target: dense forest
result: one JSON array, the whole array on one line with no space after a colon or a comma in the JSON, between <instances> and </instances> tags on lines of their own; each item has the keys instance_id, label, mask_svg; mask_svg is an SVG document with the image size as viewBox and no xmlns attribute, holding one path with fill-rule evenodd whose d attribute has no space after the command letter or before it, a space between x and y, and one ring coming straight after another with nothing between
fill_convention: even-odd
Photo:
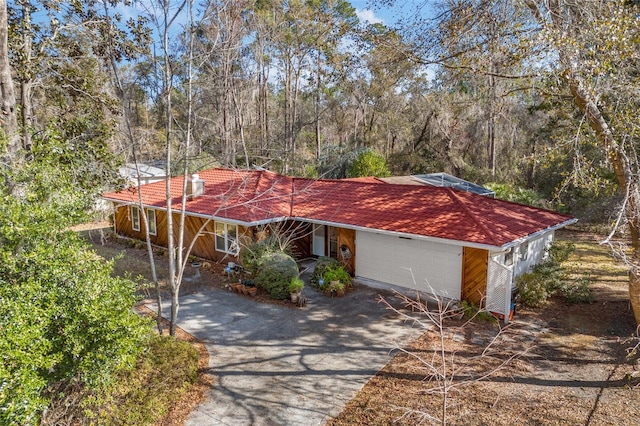
<instances>
[{"instance_id":1,"label":"dense forest","mask_svg":"<svg viewBox=\"0 0 640 426\"><path fill-rule=\"evenodd\" d=\"M535 11L551 16L542 2L427 1L416 13L389 24L361 22L350 2L343 0L319 1L206 1L190 4L175 2L124 5L117 2L16 2L8 8L8 69L15 88L17 123L23 155L37 155L58 137L86 158L75 158L74 169L106 176L116 167L103 156L113 154L113 161L164 162L167 140L173 148L172 169L187 158L192 169L215 165L234 167L262 166L288 174L333 177L346 174L338 164L367 151L384 158L393 175L443 171L481 183L500 182L536 189L543 197L572 203L611 192L614 181L607 155L581 108L577 107L558 60L572 62L574 58L562 58L556 47L573 44L584 62L576 72L599 92L592 93L611 120L624 121L623 109L634 93L634 6L604 1L612 14L600 14L597 8L574 11L569 1L559 23L548 24L570 28L556 35L540 21ZM633 134L615 123L617 131ZM592 44L608 37L605 45Z\"/></svg>"},{"instance_id":2,"label":"dense forest","mask_svg":"<svg viewBox=\"0 0 640 426\"><path fill-rule=\"evenodd\" d=\"M41 391L50 383L84 375L88 383L107 383L110 370L135 359L144 331L123 335L113 332L122 324L129 328L146 327L121 309L133 300L130 281L103 287L110 274L84 253L82 245L63 231L69 226L86 220L100 192L122 185L117 167L126 162L159 164L175 174L216 166L245 168L259 166L290 175L335 178L348 176L445 172L495 188L501 196L569 211L583 219L610 222L629 241L630 292L636 320L640 322L638 270L640 241L640 167L636 150L640 139L640 4L633 0L454 0L399 2L394 0L372 1L370 7L401 11L392 22L367 22L348 0L59 1L0 0L0 88L3 132L0 222L0 273L2 312L20 312L19 316L3 315L0 327L11 339L2 341L3 365L0 375L4 418L30 424L45 404ZM84 345L77 324L90 320L49 311L50 305L85 306L87 294L97 292L105 299L122 302L115 313L91 318L95 335L104 336L104 354ZM91 271L91 281L78 280L76 293L65 291L49 277L72 274L72 267ZM21 399L7 400L5 390L20 385ZM87 374L108 358L105 375ZM41 324L24 338L24 324ZM15 347L37 351L24 365L26 354ZM47 293L47 303L26 296Z\"/></svg>"}]
</instances>

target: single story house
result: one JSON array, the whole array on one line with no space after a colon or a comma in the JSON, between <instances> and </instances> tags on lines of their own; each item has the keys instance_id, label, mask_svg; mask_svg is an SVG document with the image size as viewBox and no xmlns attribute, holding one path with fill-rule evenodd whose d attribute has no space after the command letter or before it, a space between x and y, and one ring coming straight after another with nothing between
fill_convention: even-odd
<instances>
[{"instance_id":1,"label":"single story house","mask_svg":"<svg viewBox=\"0 0 640 426\"><path fill-rule=\"evenodd\" d=\"M283 230L292 233L297 257L330 256L343 261L354 276L433 294L447 298L485 304L492 311L507 315L510 310L514 279L542 260L554 237L554 231L577 221L570 216L543 209L496 199L446 187L394 184L373 180L317 180L284 176L265 170L208 169L188 178L188 199L186 203L185 238L190 241L199 234L191 254L213 260L227 259L236 261L241 247L254 239L266 225L280 225ZM165 181L102 195L104 199L114 203L114 231L123 236L145 239L141 211L147 215L152 242L161 246L167 246ZM184 176L172 178L171 183L175 223L178 219ZM138 190L142 195L142 211L138 202Z\"/></svg>"}]
</instances>

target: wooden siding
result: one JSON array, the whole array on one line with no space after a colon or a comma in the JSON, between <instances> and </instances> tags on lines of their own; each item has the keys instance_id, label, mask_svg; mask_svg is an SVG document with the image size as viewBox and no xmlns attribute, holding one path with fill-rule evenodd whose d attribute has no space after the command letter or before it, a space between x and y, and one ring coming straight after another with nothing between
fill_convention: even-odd
<instances>
[{"instance_id":1,"label":"wooden siding","mask_svg":"<svg viewBox=\"0 0 640 426\"><path fill-rule=\"evenodd\" d=\"M355 247L356 231L352 229L338 228L338 260L344 263L348 272L353 275L355 272L355 253L356 255ZM344 259L341 253L343 245L347 247L350 253L350 257L348 259Z\"/></svg>"},{"instance_id":2,"label":"wooden siding","mask_svg":"<svg viewBox=\"0 0 640 426\"><path fill-rule=\"evenodd\" d=\"M198 238L191 252L192 255L206 259L217 261L225 259L236 259L235 256L215 250L215 224L212 219L206 226ZM131 220L130 211L130 206L124 206L120 205L115 207L114 220L116 232L120 235L140 240L145 240L144 224L141 217L140 231L133 230ZM151 235L151 242L155 245L167 248L168 243L167 224L167 215L165 211L161 210L156 210L156 223L157 235ZM193 238L198 232L207 219L186 215L185 220L184 246L188 246ZM252 239L252 235L249 229L242 226L238 226L238 235L241 247L247 245ZM177 244L180 214L173 212L174 229L174 237Z\"/></svg>"},{"instance_id":3,"label":"wooden siding","mask_svg":"<svg viewBox=\"0 0 640 426\"><path fill-rule=\"evenodd\" d=\"M295 260L301 260L312 256L313 225L309 223L296 221L288 221L280 228L287 234L291 241L291 247ZM356 234L355 230L340 228L334 228L337 233L337 243L338 249L337 260L342 261L348 270L352 275L355 271L355 238ZM340 250L342 246L346 246L352 256L347 259L343 259ZM325 238L325 252L328 251L329 238ZM321 225L325 227L325 236L329 236L329 226Z\"/></svg>"},{"instance_id":4,"label":"wooden siding","mask_svg":"<svg viewBox=\"0 0 640 426\"><path fill-rule=\"evenodd\" d=\"M312 257L311 250L311 245L313 229L310 223L295 221L287 221L286 226L290 233L291 241L291 247L293 256L296 260L300 260Z\"/></svg>"},{"instance_id":5,"label":"wooden siding","mask_svg":"<svg viewBox=\"0 0 640 426\"><path fill-rule=\"evenodd\" d=\"M464 247L463 251L462 292L461 297L462 299L480 306L486 294L487 271L488 263L488 251L483 249Z\"/></svg>"}]
</instances>

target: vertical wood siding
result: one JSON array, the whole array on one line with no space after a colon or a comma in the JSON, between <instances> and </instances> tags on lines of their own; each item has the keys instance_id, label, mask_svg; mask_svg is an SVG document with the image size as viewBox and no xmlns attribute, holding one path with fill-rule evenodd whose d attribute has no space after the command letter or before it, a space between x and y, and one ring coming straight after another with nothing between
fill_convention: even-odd
<instances>
[{"instance_id":1,"label":"vertical wood siding","mask_svg":"<svg viewBox=\"0 0 640 426\"><path fill-rule=\"evenodd\" d=\"M463 252L462 292L461 299L475 304L479 306L486 294L487 271L488 259L488 251L483 249L464 247Z\"/></svg>"},{"instance_id":2,"label":"vertical wood siding","mask_svg":"<svg viewBox=\"0 0 640 426\"><path fill-rule=\"evenodd\" d=\"M212 219L206 226L197 240L191 252L192 255L206 259L217 261L225 259L236 259L236 257L223 252L216 251L215 244L215 225ZM114 220L116 232L120 235L145 241L144 223L141 217L140 231L132 230L132 225L130 211L130 206L115 206ZM157 235L151 235L151 241L155 245L167 248L168 243L167 222L167 215L165 211L161 210L156 210L156 221ZM184 244L187 248L191 241L206 221L206 219L186 215L185 220ZM241 248L250 243L252 238L250 230L242 226L238 226L238 235ZM174 237L177 245L178 231L180 217L180 213L173 213L173 218L175 230Z\"/></svg>"},{"instance_id":3,"label":"vertical wood siding","mask_svg":"<svg viewBox=\"0 0 640 426\"><path fill-rule=\"evenodd\" d=\"M310 223L295 221L287 221L285 228L289 230L291 241L291 248L293 253L293 257L297 260L305 259L311 257L312 227Z\"/></svg>"},{"instance_id":4,"label":"vertical wood siding","mask_svg":"<svg viewBox=\"0 0 640 426\"><path fill-rule=\"evenodd\" d=\"M348 272L353 275L355 272L355 254L356 256L355 246L356 230L350 229L338 228L338 260L344 263ZM347 247L351 253L351 257L348 259L343 259L341 255L341 248L343 245Z\"/></svg>"}]
</instances>

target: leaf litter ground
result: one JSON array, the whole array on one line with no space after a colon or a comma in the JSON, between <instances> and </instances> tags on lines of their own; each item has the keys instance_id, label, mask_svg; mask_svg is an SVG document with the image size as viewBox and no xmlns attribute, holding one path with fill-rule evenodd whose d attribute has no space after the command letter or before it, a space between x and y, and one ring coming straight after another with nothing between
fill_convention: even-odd
<instances>
[{"instance_id":1,"label":"leaf litter ground","mask_svg":"<svg viewBox=\"0 0 640 426\"><path fill-rule=\"evenodd\" d=\"M466 384L452 390L448 396L447 423L453 425L541 425L603 425L638 424L640 417L640 384L637 378L639 367L637 360L626 357L635 325L628 299L627 269L612 257L608 247L596 244L602 238L596 234L574 230L560 233L559 239L572 241L577 247L568 264L574 278L588 278L595 297L591 304L568 304L555 297L542 308L535 310L519 309L512 323L501 335L484 357L477 358L497 333L497 326L488 322L475 322L460 328L461 322L451 322L445 334L445 348L449 362L453 362L460 373L453 381ZM383 370L370 380L339 416L327 422L330 426L363 424L372 425L433 423L432 417L442 418L442 396L428 392L434 386L424 365L415 355L431 360L434 348L439 348L439 338L434 332L428 331L406 348L413 356L399 351ZM143 248L128 247L102 230L91 230L86 234L100 254L108 259L125 252L115 263L116 273L149 276L147 255ZM211 385L211 378L202 373L201 384L160 424L171 425L183 424L194 401L200 400L205 389ZM184 283L183 293L195 291L202 285L224 286L229 282L223 272L224 264L212 262L202 269L203 278L197 283ZM472 380L500 364L512 355L516 358L490 377L479 381ZM161 285L166 286L166 260L161 254L158 258ZM265 295L259 295L256 301L269 302Z\"/></svg>"}]
</instances>

